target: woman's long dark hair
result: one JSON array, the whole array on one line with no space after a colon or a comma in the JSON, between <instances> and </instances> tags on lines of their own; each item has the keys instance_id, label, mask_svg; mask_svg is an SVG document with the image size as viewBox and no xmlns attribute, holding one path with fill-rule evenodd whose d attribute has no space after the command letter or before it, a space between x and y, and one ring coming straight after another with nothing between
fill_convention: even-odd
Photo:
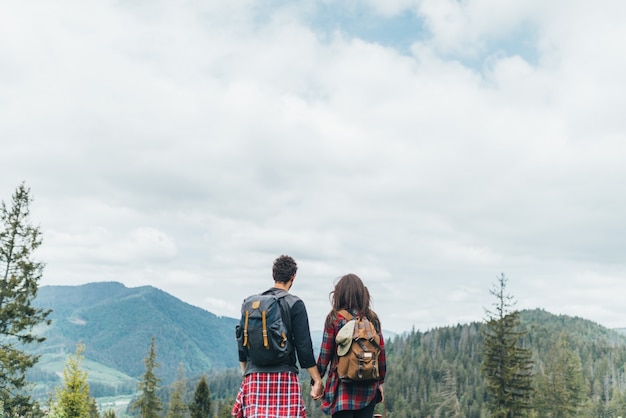
<instances>
[{"instance_id":1,"label":"woman's long dark hair","mask_svg":"<svg viewBox=\"0 0 626 418\"><path fill-rule=\"evenodd\" d=\"M337 312L344 309L350 312L355 311L367 318L371 322L380 330L380 324L379 319L375 312L371 309L370 303L371 299L368 289L357 275L353 274L347 274L342 276L335 286L334 290L329 295L332 307L326 319L326 327L331 327L337 316Z\"/></svg>"}]
</instances>

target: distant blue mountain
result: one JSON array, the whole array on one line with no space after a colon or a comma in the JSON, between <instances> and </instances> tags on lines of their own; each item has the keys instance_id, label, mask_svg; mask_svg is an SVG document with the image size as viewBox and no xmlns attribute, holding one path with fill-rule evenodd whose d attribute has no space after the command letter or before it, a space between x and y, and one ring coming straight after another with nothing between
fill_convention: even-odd
<instances>
[{"instance_id":1,"label":"distant blue mountain","mask_svg":"<svg viewBox=\"0 0 626 418\"><path fill-rule=\"evenodd\" d=\"M188 375L219 371L238 366L234 330L237 319L217 316L207 311L184 302L152 286L129 288L118 282L101 282L75 286L41 286L34 304L40 307L53 310L51 315L52 325L39 331L47 340L34 348L41 354L73 353L79 341L85 345L84 355L86 360L95 362L134 378L140 377L145 370L143 360L148 353L152 336L156 337L157 360L160 364L158 372L164 384L174 380L179 365L183 364Z\"/></svg>"}]
</instances>

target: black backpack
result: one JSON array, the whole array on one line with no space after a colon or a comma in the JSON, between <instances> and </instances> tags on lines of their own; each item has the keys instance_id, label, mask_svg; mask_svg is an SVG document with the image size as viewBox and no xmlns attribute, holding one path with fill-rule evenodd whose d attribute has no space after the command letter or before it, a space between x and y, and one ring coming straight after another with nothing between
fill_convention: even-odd
<instances>
[{"instance_id":1,"label":"black backpack","mask_svg":"<svg viewBox=\"0 0 626 418\"><path fill-rule=\"evenodd\" d=\"M248 361L257 366L268 366L287 362L292 350L289 330L291 326L290 319L290 312L285 297L290 294L283 290L271 289L265 292L247 297L242 303L240 323L236 327L236 334L239 350L246 352Z\"/></svg>"}]
</instances>

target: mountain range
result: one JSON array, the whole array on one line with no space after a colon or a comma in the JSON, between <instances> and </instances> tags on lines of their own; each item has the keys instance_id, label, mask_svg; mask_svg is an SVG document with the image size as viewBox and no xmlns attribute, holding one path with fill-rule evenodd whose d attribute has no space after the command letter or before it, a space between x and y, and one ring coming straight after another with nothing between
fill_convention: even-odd
<instances>
[{"instance_id":1,"label":"mountain range","mask_svg":"<svg viewBox=\"0 0 626 418\"><path fill-rule=\"evenodd\" d=\"M150 286L128 288L118 282L101 282L75 286L41 286L33 305L52 310L50 326L41 326L35 331L46 338L45 342L32 347L32 351L41 355L41 359L29 375L32 381L51 383L40 385L40 391L49 391L52 384L60 384L59 376L63 370L69 354L73 354L79 341L85 346L83 365L88 372L91 389L106 395L114 395L135 390L137 380L145 370L143 360L149 352L151 338L155 336L159 377L165 385L175 380L179 365L183 364L188 375L218 372L230 368L238 367L234 331L238 319L217 316L205 310L186 303L157 288Z\"/></svg>"},{"instance_id":2,"label":"mountain range","mask_svg":"<svg viewBox=\"0 0 626 418\"><path fill-rule=\"evenodd\" d=\"M238 369L234 331L238 319L217 316L205 310L188 304L152 286L129 288L118 282L102 282L75 286L42 286L33 304L51 310L52 325L39 327L35 332L46 337L46 342L28 347L42 358L29 373L29 380L35 383L34 398L44 401L61 383L61 376L69 355L74 353L79 342L85 345L82 367L87 373L92 394L103 406L108 400L117 403L121 396L130 400L145 369L143 361L149 352L151 337L155 337L158 367L156 372L164 389L175 380L179 367L183 365L191 389L201 374L209 376L211 393L223 403L235 395L241 379ZM485 411L485 383L480 372L483 323L470 323L399 335L386 334L387 359L389 376L385 386L387 408L395 411L398 417L424 417L441 407L438 403L446 386L446 375L456 381L457 402L468 418L479 418ZM560 335L565 335L568 353L579 359L585 389L583 407L588 413L579 417L598 416L596 410L626 414L626 337L623 329L611 330L582 318L552 314L540 309L521 311L522 327L529 332L523 342L532 349L537 372L540 377L551 367L554 350ZM311 418L323 417L319 405L306 400ZM314 347L318 347L322 336L320 331L312 333ZM422 415L414 415L420 409Z\"/></svg>"}]
</instances>

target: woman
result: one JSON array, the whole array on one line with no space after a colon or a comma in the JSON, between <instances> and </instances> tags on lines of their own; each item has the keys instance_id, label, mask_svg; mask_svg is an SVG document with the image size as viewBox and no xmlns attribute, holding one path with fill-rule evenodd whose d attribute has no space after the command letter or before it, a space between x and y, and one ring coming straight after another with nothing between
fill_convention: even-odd
<instances>
[{"instance_id":1,"label":"woman","mask_svg":"<svg viewBox=\"0 0 626 418\"><path fill-rule=\"evenodd\" d=\"M354 274L348 274L340 278L330 295L332 308L326 318L322 343L317 363L321 376L328 372L322 404L323 411L334 418L372 418L375 404L384 400L383 387L386 370L384 343L379 318L370 306L370 296L368 290L358 276ZM380 337L379 372L380 380L365 384L345 383L339 380L337 369L337 345L335 339L338 332L348 320L339 312L346 309L353 317L361 316L367 318L374 326Z\"/></svg>"}]
</instances>

